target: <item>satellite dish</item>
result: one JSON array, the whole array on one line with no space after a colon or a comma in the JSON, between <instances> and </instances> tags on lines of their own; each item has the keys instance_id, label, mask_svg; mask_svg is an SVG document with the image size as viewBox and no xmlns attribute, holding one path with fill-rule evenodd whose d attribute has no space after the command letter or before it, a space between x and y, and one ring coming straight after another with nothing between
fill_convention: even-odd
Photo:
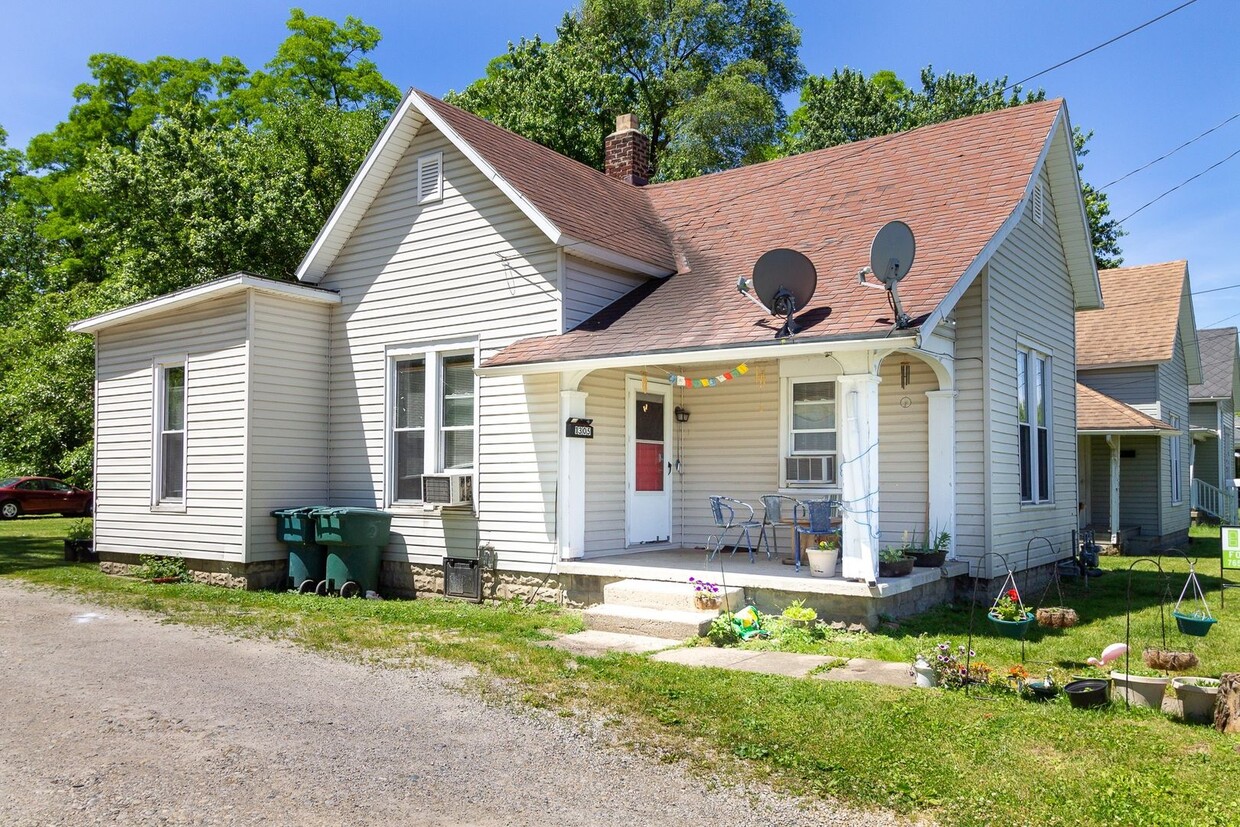
<instances>
[{"instance_id":1,"label":"satellite dish","mask_svg":"<svg viewBox=\"0 0 1240 827\"><path fill-rule=\"evenodd\" d=\"M885 285L890 286L898 283L907 275L913 264L916 248L914 236L908 225L897 220L889 222L880 229L874 238L871 246L870 267L875 277Z\"/></svg>"},{"instance_id":2,"label":"satellite dish","mask_svg":"<svg viewBox=\"0 0 1240 827\"><path fill-rule=\"evenodd\" d=\"M785 318L784 324L776 334L776 338L785 338L798 332L800 328L793 319L794 314L806 306L816 290L816 268L805 255L791 249L779 248L764 253L758 260L753 269L752 284L759 301L773 314Z\"/></svg>"}]
</instances>

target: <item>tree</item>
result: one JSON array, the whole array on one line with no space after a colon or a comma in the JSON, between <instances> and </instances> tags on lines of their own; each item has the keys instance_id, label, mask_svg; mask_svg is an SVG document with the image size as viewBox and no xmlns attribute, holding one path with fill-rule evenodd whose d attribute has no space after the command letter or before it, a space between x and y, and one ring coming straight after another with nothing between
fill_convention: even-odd
<instances>
[{"instance_id":1,"label":"tree","mask_svg":"<svg viewBox=\"0 0 1240 827\"><path fill-rule=\"evenodd\" d=\"M1008 96L1006 76L985 83L972 74L946 73L938 76L929 65L921 71L921 90L911 90L890 71L879 72L867 78L864 74L847 68L834 71L831 77L808 77L801 93L801 107L790 117L790 125L781 142L781 150L788 155L903 131L966 116L1045 100L1044 90L1025 92L1017 85ZM1083 181L1082 188L1096 263L1100 269L1122 264L1118 240L1124 233L1110 216L1107 196ZM1083 167L1079 159L1089 152L1085 146L1092 134L1074 130L1073 139L1080 171Z\"/></svg>"},{"instance_id":2,"label":"tree","mask_svg":"<svg viewBox=\"0 0 1240 827\"><path fill-rule=\"evenodd\" d=\"M801 36L783 3L776 0L586 0L579 10L564 17L553 44L523 40L489 65L487 74L451 100L560 152L601 167L603 137L610 132L621 105L636 112L651 140L651 163L658 178L686 177L764 159L786 118L779 96L796 87L805 72L797 56Z\"/></svg>"}]
</instances>

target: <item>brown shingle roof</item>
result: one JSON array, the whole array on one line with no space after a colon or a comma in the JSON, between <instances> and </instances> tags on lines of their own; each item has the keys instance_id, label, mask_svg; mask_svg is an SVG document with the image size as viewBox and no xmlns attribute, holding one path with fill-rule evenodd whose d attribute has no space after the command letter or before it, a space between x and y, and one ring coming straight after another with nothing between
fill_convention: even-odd
<instances>
[{"instance_id":1,"label":"brown shingle roof","mask_svg":"<svg viewBox=\"0 0 1240 827\"><path fill-rule=\"evenodd\" d=\"M1237 354L1237 329L1233 327L1225 328L1198 330L1198 334L1203 372L1203 383L1190 385L1189 392L1190 398L1199 399L1224 399L1232 396Z\"/></svg>"},{"instance_id":2,"label":"brown shingle roof","mask_svg":"<svg viewBox=\"0 0 1240 827\"><path fill-rule=\"evenodd\" d=\"M1169 361L1173 355L1181 308L1180 304L1187 271L1187 262L1182 260L1159 264L1103 270L1099 273L1105 307L1099 310L1080 311L1076 315L1076 359L1078 368L1102 367L1108 365L1160 362Z\"/></svg>"},{"instance_id":3,"label":"brown shingle roof","mask_svg":"<svg viewBox=\"0 0 1240 827\"><path fill-rule=\"evenodd\" d=\"M857 271L869 262L869 247L876 231L894 218L908 223L917 237L917 257L909 276L900 284L900 296L915 324L935 309L1023 200L1029 182L1063 104L1058 100L1023 106L696 178L646 187L643 191L666 230L682 263L677 274L611 306L566 335L520 340L488 361L488 366L742 345L770 342L779 323L736 294L737 277L749 276L759 255L773 248L786 247L805 253L818 269L818 289L800 318L804 329L798 340L885 335L893 325L885 293L857 285ZM552 186L531 180L526 186Z\"/></svg>"},{"instance_id":4,"label":"brown shingle roof","mask_svg":"<svg viewBox=\"0 0 1240 827\"><path fill-rule=\"evenodd\" d=\"M665 229L656 216L644 191L506 130L419 90L418 95L500 174L562 231L580 241L586 241L659 267L667 273L675 269L675 258Z\"/></svg>"},{"instance_id":5,"label":"brown shingle roof","mask_svg":"<svg viewBox=\"0 0 1240 827\"><path fill-rule=\"evenodd\" d=\"M1105 395L1078 382L1076 386L1077 424L1078 431L1120 432L1138 430L1142 431L1175 430L1171 425L1141 412L1111 397Z\"/></svg>"}]
</instances>

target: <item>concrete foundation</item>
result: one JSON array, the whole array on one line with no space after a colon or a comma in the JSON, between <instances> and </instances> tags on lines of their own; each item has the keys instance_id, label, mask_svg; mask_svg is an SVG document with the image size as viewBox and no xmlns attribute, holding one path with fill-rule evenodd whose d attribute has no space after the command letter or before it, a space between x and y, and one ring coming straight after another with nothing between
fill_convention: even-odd
<instances>
[{"instance_id":1,"label":"concrete foundation","mask_svg":"<svg viewBox=\"0 0 1240 827\"><path fill-rule=\"evenodd\" d=\"M288 564L286 560L252 562L248 564L190 558L183 558L193 581L222 587L247 590L280 589L285 587L288 576ZM133 576L141 566L140 556L134 554L100 551L100 570L107 574L126 576Z\"/></svg>"}]
</instances>

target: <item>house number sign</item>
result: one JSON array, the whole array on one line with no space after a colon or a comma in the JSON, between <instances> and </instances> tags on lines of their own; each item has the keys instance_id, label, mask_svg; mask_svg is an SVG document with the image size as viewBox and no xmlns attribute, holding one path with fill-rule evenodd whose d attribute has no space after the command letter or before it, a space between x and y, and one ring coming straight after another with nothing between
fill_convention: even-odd
<instances>
[{"instance_id":1,"label":"house number sign","mask_svg":"<svg viewBox=\"0 0 1240 827\"><path fill-rule=\"evenodd\" d=\"M594 435L594 429L592 423L592 419L578 418L569 418L566 423L566 430L565 435L569 438L592 439Z\"/></svg>"}]
</instances>

